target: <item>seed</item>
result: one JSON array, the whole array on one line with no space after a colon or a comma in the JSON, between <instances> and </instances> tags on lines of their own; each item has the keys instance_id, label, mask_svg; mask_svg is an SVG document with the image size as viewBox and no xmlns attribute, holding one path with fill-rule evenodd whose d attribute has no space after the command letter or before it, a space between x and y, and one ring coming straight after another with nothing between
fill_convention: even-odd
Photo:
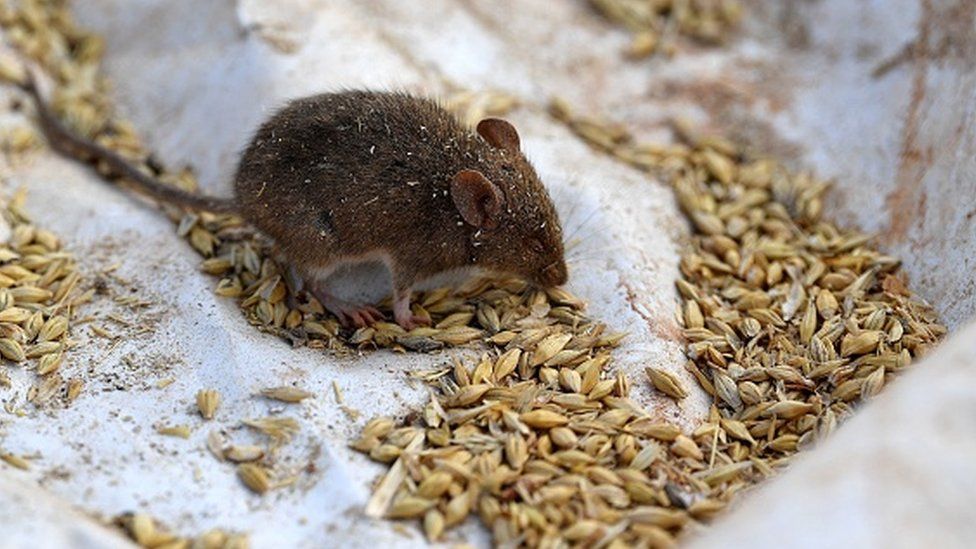
<instances>
[{"instance_id":1,"label":"seed","mask_svg":"<svg viewBox=\"0 0 976 549\"><path fill-rule=\"evenodd\" d=\"M700 448L695 444L693 440L684 435L678 435L672 444L671 449L675 454L681 457L685 457L700 461L704 458L704 456Z\"/></svg>"},{"instance_id":2,"label":"seed","mask_svg":"<svg viewBox=\"0 0 976 549\"><path fill-rule=\"evenodd\" d=\"M521 349L517 348L513 348L504 353L497 359L493 369L493 381L499 382L515 371L522 353Z\"/></svg>"},{"instance_id":3,"label":"seed","mask_svg":"<svg viewBox=\"0 0 976 549\"><path fill-rule=\"evenodd\" d=\"M590 455L580 450L563 450L553 454L552 457L556 462L565 467L573 467L590 464L594 462L594 458Z\"/></svg>"},{"instance_id":4,"label":"seed","mask_svg":"<svg viewBox=\"0 0 976 549\"><path fill-rule=\"evenodd\" d=\"M644 369L653 384L658 390L676 399L682 399L687 397L688 393L677 378L669 372L659 369L649 367Z\"/></svg>"},{"instance_id":5,"label":"seed","mask_svg":"<svg viewBox=\"0 0 976 549\"><path fill-rule=\"evenodd\" d=\"M224 448L227 444L227 440L221 432L216 430L214 430L207 433L207 450L219 461L223 461L227 458L224 454Z\"/></svg>"},{"instance_id":6,"label":"seed","mask_svg":"<svg viewBox=\"0 0 976 549\"><path fill-rule=\"evenodd\" d=\"M375 437L362 435L356 440L352 442L349 446L354 449L361 452L368 453L372 452L377 447L381 444L381 440Z\"/></svg>"},{"instance_id":7,"label":"seed","mask_svg":"<svg viewBox=\"0 0 976 549\"><path fill-rule=\"evenodd\" d=\"M823 289L818 294L816 302L816 307L822 318L827 319L832 317L838 309L838 303L835 297L829 290Z\"/></svg>"},{"instance_id":8,"label":"seed","mask_svg":"<svg viewBox=\"0 0 976 549\"><path fill-rule=\"evenodd\" d=\"M654 547L664 549L674 548L676 544L674 537L666 530L657 526L637 523L631 527L634 532L639 535L642 540L648 543L650 547Z\"/></svg>"},{"instance_id":9,"label":"seed","mask_svg":"<svg viewBox=\"0 0 976 549\"><path fill-rule=\"evenodd\" d=\"M189 238L192 246L205 257L209 257L213 255L217 241L213 234L206 230L200 227L193 227L190 232Z\"/></svg>"},{"instance_id":10,"label":"seed","mask_svg":"<svg viewBox=\"0 0 976 549\"><path fill-rule=\"evenodd\" d=\"M635 508L627 514L628 519L633 522L639 524L655 526L663 528L672 528L680 526L687 522L687 515L683 512L677 510L658 507L641 506Z\"/></svg>"},{"instance_id":11,"label":"seed","mask_svg":"<svg viewBox=\"0 0 976 549\"><path fill-rule=\"evenodd\" d=\"M474 385L469 385L460 389L445 402L445 406L454 407L467 406L480 400L492 386L489 384L478 384Z\"/></svg>"},{"instance_id":12,"label":"seed","mask_svg":"<svg viewBox=\"0 0 976 549\"><path fill-rule=\"evenodd\" d=\"M816 329L817 321L816 309L812 304L808 304L802 321L800 325L799 332L801 342L809 342L811 339Z\"/></svg>"},{"instance_id":13,"label":"seed","mask_svg":"<svg viewBox=\"0 0 976 549\"><path fill-rule=\"evenodd\" d=\"M658 37L653 31L642 31L635 35L627 51L628 56L634 59L641 59L650 56L654 51L658 43Z\"/></svg>"},{"instance_id":14,"label":"seed","mask_svg":"<svg viewBox=\"0 0 976 549\"><path fill-rule=\"evenodd\" d=\"M567 343L572 339L572 335L568 334L554 334L540 341L530 359L530 365L534 366L542 364L553 357L564 348Z\"/></svg>"},{"instance_id":15,"label":"seed","mask_svg":"<svg viewBox=\"0 0 976 549\"><path fill-rule=\"evenodd\" d=\"M17 324L25 321L30 317L32 313L25 309L17 307L10 307L0 312L0 322L7 322Z\"/></svg>"},{"instance_id":16,"label":"seed","mask_svg":"<svg viewBox=\"0 0 976 549\"><path fill-rule=\"evenodd\" d=\"M641 435L664 441L673 441L681 432L680 428L671 424L653 422L649 419L643 419L630 423L628 426L630 432Z\"/></svg>"},{"instance_id":17,"label":"seed","mask_svg":"<svg viewBox=\"0 0 976 549\"><path fill-rule=\"evenodd\" d=\"M433 542L438 541L444 532L445 524L444 516L436 509L429 509L424 516L424 530L428 541Z\"/></svg>"},{"instance_id":18,"label":"seed","mask_svg":"<svg viewBox=\"0 0 976 549\"><path fill-rule=\"evenodd\" d=\"M264 449L258 446L249 445L237 446L236 445L228 448L222 452L223 457L230 461L237 462L248 462L260 460L264 455Z\"/></svg>"},{"instance_id":19,"label":"seed","mask_svg":"<svg viewBox=\"0 0 976 549\"><path fill-rule=\"evenodd\" d=\"M728 481L735 477L740 473L752 468L752 462L743 462L741 463L735 463L723 466L717 467L708 471L701 475L700 479L712 487Z\"/></svg>"},{"instance_id":20,"label":"seed","mask_svg":"<svg viewBox=\"0 0 976 549\"><path fill-rule=\"evenodd\" d=\"M549 436L553 443L562 448L573 448L577 445L578 441L577 437L571 429L564 427L557 427L549 430Z\"/></svg>"},{"instance_id":21,"label":"seed","mask_svg":"<svg viewBox=\"0 0 976 549\"><path fill-rule=\"evenodd\" d=\"M473 312L458 312L447 316L435 326L438 329L443 330L451 327L460 326L467 326L475 315Z\"/></svg>"},{"instance_id":22,"label":"seed","mask_svg":"<svg viewBox=\"0 0 976 549\"><path fill-rule=\"evenodd\" d=\"M728 184L731 182L734 176L734 166L730 159L714 151L706 149L702 153L703 158L705 165L715 178L719 180L721 183Z\"/></svg>"},{"instance_id":23,"label":"seed","mask_svg":"<svg viewBox=\"0 0 976 549\"><path fill-rule=\"evenodd\" d=\"M738 392L737 384L727 375L720 371L715 371L713 374L714 389L719 397L734 410L738 411L742 409L742 402Z\"/></svg>"},{"instance_id":24,"label":"seed","mask_svg":"<svg viewBox=\"0 0 976 549\"><path fill-rule=\"evenodd\" d=\"M567 368L559 369L559 385L566 390L574 393L578 393L581 391L582 383L582 379L580 375L577 371Z\"/></svg>"},{"instance_id":25,"label":"seed","mask_svg":"<svg viewBox=\"0 0 976 549\"><path fill-rule=\"evenodd\" d=\"M66 398L69 403L74 401L80 394L85 384L79 379L72 379L68 382Z\"/></svg>"},{"instance_id":26,"label":"seed","mask_svg":"<svg viewBox=\"0 0 976 549\"><path fill-rule=\"evenodd\" d=\"M593 401L602 399L613 392L616 387L616 380L612 379L605 379L595 383L590 391L587 395L588 399ZM586 384L584 379L584 388Z\"/></svg>"},{"instance_id":27,"label":"seed","mask_svg":"<svg viewBox=\"0 0 976 549\"><path fill-rule=\"evenodd\" d=\"M842 383L831 393L831 397L836 400L843 401L850 401L858 397L861 393L864 383L864 379L851 379Z\"/></svg>"},{"instance_id":28,"label":"seed","mask_svg":"<svg viewBox=\"0 0 976 549\"><path fill-rule=\"evenodd\" d=\"M506 459L511 469L518 470L522 468L528 458L528 451L526 443L523 437L515 432L506 437L505 452Z\"/></svg>"},{"instance_id":29,"label":"seed","mask_svg":"<svg viewBox=\"0 0 976 549\"><path fill-rule=\"evenodd\" d=\"M564 416L558 413L543 409L539 409L524 413L519 416L520 421L531 427L546 429L566 425L569 420Z\"/></svg>"},{"instance_id":30,"label":"seed","mask_svg":"<svg viewBox=\"0 0 976 549\"><path fill-rule=\"evenodd\" d=\"M780 401L766 408L763 415L768 416L777 416L786 419L791 419L806 414L813 410L813 405L808 403L793 401Z\"/></svg>"},{"instance_id":31,"label":"seed","mask_svg":"<svg viewBox=\"0 0 976 549\"><path fill-rule=\"evenodd\" d=\"M445 509L444 517L445 527L450 527L463 521L471 511L471 491L464 491L451 499Z\"/></svg>"},{"instance_id":32,"label":"seed","mask_svg":"<svg viewBox=\"0 0 976 549\"><path fill-rule=\"evenodd\" d=\"M161 426L156 428L157 432L163 435L176 437L186 439L190 438L191 431L189 427L185 425L177 425L175 426Z\"/></svg>"},{"instance_id":33,"label":"seed","mask_svg":"<svg viewBox=\"0 0 976 549\"><path fill-rule=\"evenodd\" d=\"M215 257L204 260L201 264L201 270L208 274L217 276L226 274L228 272L233 269L233 263L228 257Z\"/></svg>"},{"instance_id":34,"label":"seed","mask_svg":"<svg viewBox=\"0 0 976 549\"><path fill-rule=\"evenodd\" d=\"M434 505L434 501L418 497L410 496L406 496L401 498L392 505L386 514L387 518L396 519L401 519L416 518L423 515Z\"/></svg>"},{"instance_id":35,"label":"seed","mask_svg":"<svg viewBox=\"0 0 976 549\"><path fill-rule=\"evenodd\" d=\"M705 234L714 235L718 235L724 233L725 227L721 219L714 215L704 212L693 212L691 218L697 228Z\"/></svg>"},{"instance_id":36,"label":"seed","mask_svg":"<svg viewBox=\"0 0 976 549\"><path fill-rule=\"evenodd\" d=\"M475 328L464 326L456 326L447 329L437 334L433 335L434 339L450 345L460 345L481 337L482 331Z\"/></svg>"},{"instance_id":37,"label":"seed","mask_svg":"<svg viewBox=\"0 0 976 549\"><path fill-rule=\"evenodd\" d=\"M38 363L37 374L41 376L44 376L54 372L59 368L63 361L63 353L59 353L55 354L51 353L42 355Z\"/></svg>"},{"instance_id":38,"label":"seed","mask_svg":"<svg viewBox=\"0 0 976 549\"><path fill-rule=\"evenodd\" d=\"M422 481L417 490L417 496L428 499L434 499L438 498L447 491L453 479L449 473L443 472L435 472Z\"/></svg>"},{"instance_id":39,"label":"seed","mask_svg":"<svg viewBox=\"0 0 976 549\"><path fill-rule=\"evenodd\" d=\"M370 458L377 462L386 463L390 463L398 459L402 453L402 449L396 445L390 444L383 444L376 446L369 451Z\"/></svg>"},{"instance_id":40,"label":"seed","mask_svg":"<svg viewBox=\"0 0 976 549\"><path fill-rule=\"evenodd\" d=\"M722 428L733 437L753 444L756 442L746 427L742 422L734 420L722 418L721 423Z\"/></svg>"},{"instance_id":41,"label":"seed","mask_svg":"<svg viewBox=\"0 0 976 549\"><path fill-rule=\"evenodd\" d=\"M243 463L237 466L238 476L245 486L258 495L262 495L268 491L271 487L271 483L267 471L264 467L250 463Z\"/></svg>"},{"instance_id":42,"label":"seed","mask_svg":"<svg viewBox=\"0 0 976 549\"><path fill-rule=\"evenodd\" d=\"M576 522L571 526L562 532L563 537L571 541L578 541L596 538L600 536L606 527L603 523L595 520L581 520Z\"/></svg>"},{"instance_id":43,"label":"seed","mask_svg":"<svg viewBox=\"0 0 976 549\"><path fill-rule=\"evenodd\" d=\"M61 351L63 346L60 342L49 341L45 341L29 347L25 352L25 357L29 359L43 357Z\"/></svg>"},{"instance_id":44,"label":"seed","mask_svg":"<svg viewBox=\"0 0 976 549\"><path fill-rule=\"evenodd\" d=\"M685 301L684 318L686 328L700 328L704 327L704 319L699 306L696 301L689 299Z\"/></svg>"},{"instance_id":45,"label":"seed","mask_svg":"<svg viewBox=\"0 0 976 549\"><path fill-rule=\"evenodd\" d=\"M857 335L848 334L844 336L841 345L841 355L845 357L864 354L874 351L880 342L883 332L875 330L861 332Z\"/></svg>"},{"instance_id":46,"label":"seed","mask_svg":"<svg viewBox=\"0 0 976 549\"><path fill-rule=\"evenodd\" d=\"M726 503L724 502L712 499L704 499L692 503L688 508L688 513L697 518L710 518L726 507Z\"/></svg>"},{"instance_id":47,"label":"seed","mask_svg":"<svg viewBox=\"0 0 976 549\"><path fill-rule=\"evenodd\" d=\"M68 319L62 316L53 316L48 319L40 329L37 337L40 342L50 341L56 339L65 333L68 327Z\"/></svg>"},{"instance_id":48,"label":"seed","mask_svg":"<svg viewBox=\"0 0 976 549\"><path fill-rule=\"evenodd\" d=\"M198 410L203 419L209 420L213 418L216 410L220 402L220 394L215 390L208 389L206 390L200 390L196 396L196 402Z\"/></svg>"},{"instance_id":49,"label":"seed","mask_svg":"<svg viewBox=\"0 0 976 549\"><path fill-rule=\"evenodd\" d=\"M9 360L16 362L22 362L27 359L24 351L20 344L9 338L0 338L0 355Z\"/></svg>"},{"instance_id":50,"label":"seed","mask_svg":"<svg viewBox=\"0 0 976 549\"><path fill-rule=\"evenodd\" d=\"M309 392L299 388L291 386L278 387L263 389L260 394L267 398L289 403L297 403L314 395Z\"/></svg>"},{"instance_id":51,"label":"seed","mask_svg":"<svg viewBox=\"0 0 976 549\"><path fill-rule=\"evenodd\" d=\"M5 462L13 467L23 470L29 470L30 466L29 462L21 457L12 454L0 452L0 458Z\"/></svg>"},{"instance_id":52,"label":"seed","mask_svg":"<svg viewBox=\"0 0 976 549\"><path fill-rule=\"evenodd\" d=\"M654 443L649 443L632 459L629 465L631 469L639 470L643 470L648 468L654 460L658 458L660 454L660 448Z\"/></svg>"},{"instance_id":53,"label":"seed","mask_svg":"<svg viewBox=\"0 0 976 549\"><path fill-rule=\"evenodd\" d=\"M380 439L385 438L393 429L395 425L392 419L387 417L377 417L367 423L362 432L361 436L365 438L372 437Z\"/></svg>"},{"instance_id":54,"label":"seed","mask_svg":"<svg viewBox=\"0 0 976 549\"><path fill-rule=\"evenodd\" d=\"M878 395L883 387L885 378L885 367L879 367L866 378L861 389L862 398L870 398Z\"/></svg>"},{"instance_id":55,"label":"seed","mask_svg":"<svg viewBox=\"0 0 976 549\"><path fill-rule=\"evenodd\" d=\"M46 301L53 297L53 293L51 291L31 286L23 286L21 287L11 288L9 291L14 300L19 303L37 303Z\"/></svg>"},{"instance_id":56,"label":"seed","mask_svg":"<svg viewBox=\"0 0 976 549\"><path fill-rule=\"evenodd\" d=\"M157 535L156 527L151 517L145 514L138 513L133 515L128 525L128 528L133 538L141 545L145 546L156 539Z\"/></svg>"},{"instance_id":57,"label":"seed","mask_svg":"<svg viewBox=\"0 0 976 549\"><path fill-rule=\"evenodd\" d=\"M776 438L769 443L769 447L775 451L784 452L795 452L797 448L798 436L794 434L786 434Z\"/></svg>"}]
</instances>

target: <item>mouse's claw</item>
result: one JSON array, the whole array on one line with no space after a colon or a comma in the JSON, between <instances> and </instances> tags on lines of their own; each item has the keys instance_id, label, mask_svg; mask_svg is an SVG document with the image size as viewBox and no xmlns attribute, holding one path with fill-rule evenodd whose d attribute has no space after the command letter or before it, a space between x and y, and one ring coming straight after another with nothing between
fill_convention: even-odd
<instances>
[{"instance_id":1,"label":"mouse's claw","mask_svg":"<svg viewBox=\"0 0 976 549\"><path fill-rule=\"evenodd\" d=\"M381 321L385 318L381 312L374 307L370 306L357 306L352 305L341 310L341 314L345 316L349 321L358 328L369 326ZM342 320L341 315L339 320Z\"/></svg>"},{"instance_id":2,"label":"mouse's claw","mask_svg":"<svg viewBox=\"0 0 976 549\"><path fill-rule=\"evenodd\" d=\"M344 327L353 327L360 328L372 325L385 319L384 315L379 310L372 306L363 306L354 304L341 299L337 298L327 291L319 289L314 289L313 294L327 311L335 315Z\"/></svg>"},{"instance_id":3,"label":"mouse's claw","mask_svg":"<svg viewBox=\"0 0 976 549\"><path fill-rule=\"evenodd\" d=\"M409 331L419 326L429 325L431 322L429 318L413 314L410 306L409 291L400 293L395 297L394 304L394 316L397 324L406 330Z\"/></svg>"},{"instance_id":4,"label":"mouse's claw","mask_svg":"<svg viewBox=\"0 0 976 549\"><path fill-rule=\"evenodd\" d=\"M410 315L410 317L406 319L398 319L397 322L401 327L408 331L421 326L427 326L431 324L430 318L416 315Z\"/></svg>"},{"instance_id":5,"label":"mouse's claw","mask_svg":"<svg viewBox=\"0 0 976 549\"><path fill-rule=\"evenodd\" d=\"M369 316L373 319L373 322L377 322L385 320L385 315L375 307L367 305L362 307L361 306L361 311Z\"/></svg>"},{"instance_id":6,"label":"mouse's claw","mask_svg":"<svg viewBox=\"0 0 976 549\"><path fill-rule=\"evenodd\" d=\"M334 308L326 307L331 312L337 316L342 324L347 327L353 326L359 328L370 326L385 319L384 315L374 307L370 306L360 306L345 302L341 302L344 304Z\"/></svg>"}]
</instances>

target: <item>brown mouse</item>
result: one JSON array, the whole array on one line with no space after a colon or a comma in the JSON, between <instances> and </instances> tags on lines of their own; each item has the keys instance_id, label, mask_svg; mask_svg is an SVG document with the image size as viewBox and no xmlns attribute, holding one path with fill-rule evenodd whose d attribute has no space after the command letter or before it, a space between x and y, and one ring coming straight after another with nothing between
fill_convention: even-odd
<instances>
[{"instance_id":1,"label":"brown mouse","mask_svg":"<svg viewBox=\"0 0 976 549\"><path fill-rule=\"evenodd\" d=\"M514 127L503 119L482 119L474 133L463 127L451 114L430 100L395 92L349 91L316 95L289 102L260 127L242 155L235 177L235 198L227 199L195 195L158 182L112 150L71 132L42 99L31 78L22 86L33 96L44 133L54 149L90 161L99 161L152 197L188 208L237 214L274 239L293 276L345 324L366 325L383 318L375 308L354 305L335 298L323 284L327 276L343 263L382 260L392 273L395 320L408 330L422 321L411 313L410 298L412 286L438 273L473 267L491 272L515 274L543 288L565 284L567 276L560 220L545 187L520 149L520 139Z\"/></svg>"}]
</instances>

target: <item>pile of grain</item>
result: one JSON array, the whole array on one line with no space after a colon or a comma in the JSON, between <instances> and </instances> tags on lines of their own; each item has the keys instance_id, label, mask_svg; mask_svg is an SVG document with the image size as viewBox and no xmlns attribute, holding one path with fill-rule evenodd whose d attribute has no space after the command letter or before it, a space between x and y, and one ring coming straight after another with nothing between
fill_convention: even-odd
<instances>
[{"instance_id":1,"label":"pile of grain","mask_svg":"<svg viewBox=\"0 0 976 549\"><path fill-rule=\"evenodd\" d=\"M0 200L0 281L0 353L5 363L0 370L0 387L12 386L7 368L24 368L34 371L37 380L28 391L26 400L39 406L55 400L70 402L78 396L84 383L78 378L64 379L59 371L66 353L74 344L70 337L70 324L78 306L90 300L94 289L83 290L73 255L62 250L60 239L50 231L34 226L23 209L26 194L22 188L9 200ZM7 412L18 416L22 413L11 399L7 404ZM0 453L9 463L11 456Z\"/></svg>"},{"instance_id":2,"label":"pile of grain","mask_svg":"<svg viewBox=\"0 0 976 549\"><path fill-rule=\"evenodd\" d=\"M633 34L632 41L626 53L630 58L639 59L658 53L673 55L676 48L675 38L684 35L706 44L720 44L727 41L742 17L742 7L738 0L590 0L590 4L607 19L630 30Z\"/></svg>"},{"instance_id":3,"label":"pile of grain","mask_svg":"<svg viewBox=\"0 0 976 549\"><path fill-rule=\"evenodd\" d=\"M840 229L821 219L822 195L827 185L806 174L793 174L772 160L746 158L731 142L680 131L687 144L663 146L637 143L618 125L575 116L564 102L554 100L551 112L589 143L636 167L667 176L696 233L681 262L679 319L687 342L688 369L715 402L707 420L690 434L654 419L627 398L629 382L619 370L614 377L603 374L612 358L578 330L516 328L512 340L495 342L495 349L476 364L459 365L437 383L438 390L415 424L398 425L387 417L372 420L354 447L393 467L379 485L369 511L392 518L421 518L430 540L474 513L491 529L496 544L607 546L668 546L685 531L710 519L738 493L773 475L801 449L832 432L859 402L875 396L892 378L946 334L930 307L911 295L898 272L899 261L872 248L866 235ZM689 391L669 372L647 368L648 382L670 398L685 398ZM570 347L574 361L552 363Z\"/></svg>"}]
</instances>

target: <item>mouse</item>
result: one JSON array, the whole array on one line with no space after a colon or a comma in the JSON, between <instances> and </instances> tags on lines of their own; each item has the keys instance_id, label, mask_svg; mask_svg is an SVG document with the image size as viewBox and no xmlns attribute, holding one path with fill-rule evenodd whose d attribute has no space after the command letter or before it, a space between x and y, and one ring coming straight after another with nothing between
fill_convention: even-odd
<instances>
[{"instance_id":1,"label":"mouse","mask_svg":"<svg viewBox=\"0 0 976 549\"><path fill-rule=\"evenodd\" d=\"M518 276L536 287L549 288L565 284L568 278L561 223L548 191L521 148L520 136L512 124L500 118L485 118L470 130L432 99L397 91L352 90L318 94L288 101L261 124L239 157L230 198L201 195L165 185L114 151L69 129L45 102L31 73L20 86L32 97L40 127L53 150L78 160L105 165L114 176L127 180L139 192L186 209L237 215L272 239L294 296L309 293L345 326L366 327L385 318L376 307L341 300L329 290L327 279L339 266L368 261L382 261L391 272L394 320L409 331L427 320L412 313L411 296L414 286L444 272L475 269L483 272Z\"/></svg>"}]
</instances>

